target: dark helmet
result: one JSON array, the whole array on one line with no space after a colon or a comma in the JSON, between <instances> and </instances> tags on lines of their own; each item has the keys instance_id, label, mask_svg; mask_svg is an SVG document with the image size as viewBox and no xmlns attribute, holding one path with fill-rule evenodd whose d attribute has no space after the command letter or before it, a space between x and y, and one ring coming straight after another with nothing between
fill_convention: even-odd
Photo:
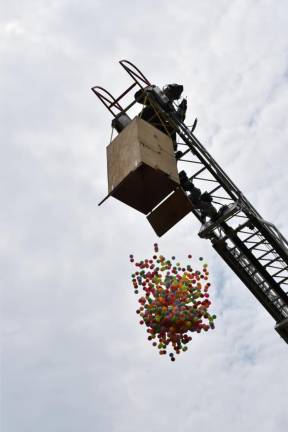
<instances>
[{"instance_id":1,"label":"dark helmet","mask_svg":"<svg viewBox=\"0 0 288 432\"><path fill-rule=\"evenodd\" d=\"M169 99L169 100L173 101L179 99L183 91L183 85L175 84L169 84L168 85L164 87L163 92Z\"/></svg>"}]
</instances>

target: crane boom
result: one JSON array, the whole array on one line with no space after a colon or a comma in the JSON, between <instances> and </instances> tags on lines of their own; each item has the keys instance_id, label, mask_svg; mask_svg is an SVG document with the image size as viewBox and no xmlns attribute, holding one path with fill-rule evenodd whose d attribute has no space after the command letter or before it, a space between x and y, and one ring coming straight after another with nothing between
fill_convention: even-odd
<instances>
[{"instance_id":1,"label":"crane boom","mask_svg":"<svg viewBox=\"0 0 288 432\"><path fill-rule=\"evenodd\" d=\"M99 87L93 87L92 89L116 119L127 115L136 102L135 99L129 101L128 105L123 108L120 104L121 99L127 96L131 90L142 89L149 103L162 121L169 125L172 130L177 134L177 145L184 149L177 155L178 163L189 167L189 179L202 185L207 191L216 207L225 209L216 220L211 220L203 224L201 213L198 209L192 209L192 213L202 224L199 234L200 237L210 240L214 249L246 286L274 319L276 323L275 329L288 344L288 242L275 226L263 219L257 211L201 143L187 125L177 117L176 112L172 110L159 99L159 95L151 89L145 93L145 88L151 85L145 76L130 62L123 59L120 63L134 82L115 100L110 93Z\"/></svg>"}]
</instances>

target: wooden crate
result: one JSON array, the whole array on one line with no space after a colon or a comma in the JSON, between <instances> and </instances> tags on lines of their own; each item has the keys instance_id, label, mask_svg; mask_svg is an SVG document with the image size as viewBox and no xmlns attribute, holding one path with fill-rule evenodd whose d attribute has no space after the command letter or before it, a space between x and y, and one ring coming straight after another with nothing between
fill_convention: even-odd
<instances>
[{"instance_id":1,"label":"wooden crate","mask_svg":"<svg viewBox=\"0 0 288 432\"><path fill-rule=\"evenodd\" d=\"M173 145L171 138L148 123L137 116L107 147L108 193L119 200L136 209L145 214L148 213L172 191L179 185L179 179Z\"/></svg>"},{"instance_id":2,"label":"wooden crate","mask_svg":"<svg viewBox=\"0 0 288 432\"><path fill-rule=\"evenodd\" d=\"M158 236L160 237L164 234L174 226L189 213L192 211L193 206L183 189L179 187L164 201L149 214L147 218L152 227Z\"/></svg>"}]
</instances>

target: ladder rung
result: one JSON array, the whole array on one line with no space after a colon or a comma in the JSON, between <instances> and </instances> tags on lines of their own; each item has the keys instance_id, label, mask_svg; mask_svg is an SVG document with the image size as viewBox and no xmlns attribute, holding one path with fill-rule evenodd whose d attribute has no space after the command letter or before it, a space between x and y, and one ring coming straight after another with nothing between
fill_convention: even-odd
<instances>
[{"instance_id":1,"label":"ladder rung","mask_svg":"<svg viewBox=\"0 0 288 432\"><path fill-rule=\"evenodd\" d=\"M227 198L229 197L225 197L214 195L213 198L226 200L233 201L233 199L231 197Z\"/></svg>"},{"instance_id":2,"label":"ladder rung","mask_svg":"<svg viewBox=\"0 0 288 432\"><path fill-rule=\"evenodd\" d=\"M192 163L199 164L203 165L202 162L195 161L186 159L182 159L182 155L178 160L182 162Z\"/></svg>"},{"instance_id":3,"label":"ladder rung","mask_svg":"<svg viewBox=\"0 0 288 432\"><path fill-rule=\"evenodd\" d=\"M205 166L199 170L194 174L192 174L194 175L190 177L190 180L193 180L191 179L196 178L196 176L202 172L207 169Z\"/></svg>"},{"instance_id":4,"label":"ladder rung","mask_svg":"<svg viewBox=\"0 0 288 432\"><path fill-rule=\"evenodd\" d=\"M218 186L209 192L210 194L210 195L222 187L220 184L219 186Z\"/></svg>"},{"instance_id":5,"label":"ladder rung","mask_svg":"<svg viewBox=\"0 0 288 432\"><path fill-rule=\"evenodd\" d=\"M266 264L265 263L264 267L270 267L268 266L279 259L277 256L275 259L271 260Z\"/></svg>"},{"instance_id":6,"label":"ladder rung","mask_svg":"<svg viewBox=\"0 0 288 432\"><path fill-rule=\"evenodd\" d=\"M253 233L247 237L247 238L243 240L244 243L248 240L253 237L259 233L259 231L255 231L257 232Z\"/></svg>"},{"instance_id":7,"label":"ladder rung","mask_svg":"<svg viewBox=\"0 0 288 432\"><path fill-rule=\"evenodd\" d=\"M265 241L265 239L261 239L260 241L255 244L255 245L248 249L251 250L255 248L255 247L259 245L264 243Z\"/></svg>"},{"instance_id":8,"label":"ladder rung","mask_svg":"<svg viewBox=\"0 0 288 432\"><path fill-rule=\"evenodd\" d=\"M189 147L187 150L182 153L181 158L187 154L188 153L190 152L188 151L191 151ZM190 162L190 161L189 160L189 162Z\"/></svg>"},{"instance_id":9,"label":"ladder rung","mask_svg":"<svg viewBox=\"0 0 288 432\"><path fill-rule=\"evenodd\" d=\"M193 179L201 180L202 181L206 181L219 183L218 180L212 179L203 178L199 177L193 176Z\"/></svg>"},{"instance_id":10,"label":"ladder rung","mask_svg":"<svg viewBox=\"0 0 288 432\"><path fill-rule=\"evenodd\" d=\"M283 271L288 269L288 266L285 267L281 269L278 267L274 267L273 265L273 268L276 268L280 270L275 273L271 275L272 277L276 276Z\"/></svg>"},{"instance_id":11,"label":"ladder rung","mask_svg":"<svg viewBox=\"0 0 288 432\"><path fill-rule=\"evenodd\" d=\"M278 281L278 284L281 284L287 280L288 280L288 277L286 277L280 281Z\"/></svg>"},{"instance_id":12,"label":"ladder rung","mask_svg":"<svg viewBox=\"0 0 288 432\"><path fill-rule=\"evenodd\" d=\"M281 268L278 266L271 265L268 267L275 269L280 270L280 271L284 269L282 268ZM277 262L276 264L278 264Z\"/></svg>"},{"instance_id":13,"label":"ladder rung","mask_svg":"<svg viewBox=\"0 0 288 432\"><path fill-rule=\"evenodd\" d=\"M264 253L264 254L257 258L260 259L261 259L268 254L271 253L271 250L268 251Z\"/></svg>"}]
</instances>

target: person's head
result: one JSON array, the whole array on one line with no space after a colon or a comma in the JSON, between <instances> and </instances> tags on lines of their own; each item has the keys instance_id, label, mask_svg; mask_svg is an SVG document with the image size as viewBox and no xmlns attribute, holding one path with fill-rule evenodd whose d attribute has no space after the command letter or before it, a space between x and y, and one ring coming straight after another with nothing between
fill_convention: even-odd
<instances>
[{"instance_id":1,"label":"person's head","mask_svg":"<svg viewBox=\"0 0 288 432\"><path fill-rule=\"evenodd\" d=\"M178 84L169 84L163 88L163 93L168 97L170 101L178 100L180 98L183 91L183 86Z\"/></svg>"}]
</instances>

